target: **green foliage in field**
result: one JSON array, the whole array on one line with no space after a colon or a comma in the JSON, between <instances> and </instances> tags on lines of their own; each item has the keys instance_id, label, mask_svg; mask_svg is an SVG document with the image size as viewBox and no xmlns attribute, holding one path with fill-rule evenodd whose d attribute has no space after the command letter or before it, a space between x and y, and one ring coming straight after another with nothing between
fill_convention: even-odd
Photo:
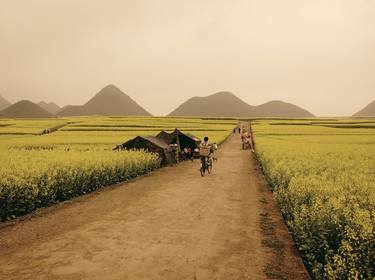
<instances>
[{"instance_id":1,"label":"green foliage in field","mask_svg":"<svg viewBox=\"0 0 375 280\"><path fill-rule=\"evenodd\" d=\"M79 195L91 192L101 187L127 180L150 171L158 167L160 163L158 155L142 152L130 152L116 153L108 151L76 151L52 150L46 147L24 151L16 150L9 150L10 155L0 153L2 167L0 173L0 219L4 220L28 213L38 208L69 199Z\"/></svg>"},{"instance_id":2,"label":"green foliage in field","mask_svg":"<svg viewBox=\"0 0 375 280\"><path fill-rule=\"evenodd\" d=\"M63 124L67 123L67 120L63 119L24 119L20 120L6 119L0 119L0 135L35 135L40 134L46 129L50 129Z\"/></svg>"},{"instance_id":3,"label":"green foliage in field","mask_svg":"<svg viewBox=\"0 0 375 280\"><path fill-rule=\"evenodd\" d=\"M303 121L290 122L286 123L282 121L256 121L253 125L258 156L265 174L273 189L279 204L307 265L317 279L375 279L375 171L375 129L356 127L357 123L343 120L348 125L355 125L351 128L339 128L323 126L307 124L303 125Z\"/></svg>"},{"instance_id":4,"label":"green foliage in field","mask_svg":"<svg viewBox=\"0 0 375 280\"><path fill-rule=\"evenodd\" d=\"M47 145L81 150L83 146L100 145L100 149L112 149L115 145L120 144L138 135L156 135L159 131L164 130L170 132L177 128L195 135L199 137L209 136L212 142L219 143L225 139L237 123L237 120L215 119L186 118L130 117L79 117L75 118L65 118L53 120L0 120L0 144L9 147L15 147ZM39 135L43 130L61 125L62 123L67 125L50 134ZM27 134L34 134L39 136L25 135Z\"/></svg>"},{"instance_id":5,"label":"green foliage in field","mask_svg":"<svg viewBox=\"0 0 375 280\"><path fill-rule=\"evenodd\" d=\"M116 152L111 150L116 146L138 135L156 135L160 130L173 131L176 127L200 137L208 135L212 142L221 142L228 136L237 122L233 120L212 120L177 118L142 118L81 117L49 120L0 120L0 220L10 219L31 212L37 208L93 191L101 187L120 182L147 172L158 167L161 162L156 155L143 152ZM54 133L40 135L43 131L63 124L67 124Z\"/></svg>"}]
</instances>

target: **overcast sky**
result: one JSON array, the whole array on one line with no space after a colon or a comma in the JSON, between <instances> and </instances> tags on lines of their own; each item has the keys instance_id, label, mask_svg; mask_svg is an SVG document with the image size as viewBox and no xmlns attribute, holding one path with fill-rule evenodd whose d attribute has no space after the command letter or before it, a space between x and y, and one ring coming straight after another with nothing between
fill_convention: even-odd
<instances>
[{"instance_id":1,"label":"overcast sky","mask_svg":"<svg viewBox=\"0 0 375 280\"><path fill-rule=\"evenodd\" d=\"M153 114L160 115L167 114L191 96L203 96L224 90L232 92L250 104L255 105L272 100L281 100L297 104L317 115L351 115L375 99L375 0L159 0L0 0L0 93L12 102L24 99L35 101L54 101L60 106L68 104L82 104L107 84L115 84Z\"/></svg>"}]
</instances>

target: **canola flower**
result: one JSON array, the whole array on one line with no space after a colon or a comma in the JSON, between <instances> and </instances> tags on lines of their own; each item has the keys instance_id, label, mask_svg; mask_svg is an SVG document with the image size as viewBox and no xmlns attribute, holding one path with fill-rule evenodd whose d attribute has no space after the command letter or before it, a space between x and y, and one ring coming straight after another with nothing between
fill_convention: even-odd
<instances>
[{"instance_id":1,"label":"canola flower","mask_svg":"<svg viewBox=\"0 0 375 280\"><path fill-rule=\"evenodd\" d=\"M264 173L274 192L284 216L307 266L316 279L375 279L375 142L375 130L361 130L354 128L341 128L283 125L273 126L265 121L257 122L253 126L257 150L257 156L260 162Z\"/></svg>"},{"instance_id":2,"label":"canola flower","mask_svg":"<svg viewBox=\"0 0 375 280\"><path fill-rule=\"evenodd\" d=\"M124 181L146 173L160 166L160 160L156 155L143 152L117 152L111 151L114 147L138 135L154 135L161 130L172 131L177 127L202 138L208 134L212 142L221 143L230 133L238 122L232 119L210 118L206 119L198 118L137 117L74 117L70 118L44 119L0 119L0 220L8 220L33 211L38 208L69 199L95 190L105 186ZM41 132L61 125L57 131L43 135Z\"/></svg>"},{"instance_id":3,"label":"canola flower","mask_svg":"<svg viewBox=\"0 0 375 280\"><path fill-rule=\"evenodd\" d=\"M1 162L0 175L0 220L7 220L33 211L38 208L62 201L97 190L102 187L125 181L148 172L160 166L160 160L158 155L141 151L131 151L119 152L95 150L81 151L51 150L31 150L9 149L0 151Z\"/></svg>"}]
</instances>

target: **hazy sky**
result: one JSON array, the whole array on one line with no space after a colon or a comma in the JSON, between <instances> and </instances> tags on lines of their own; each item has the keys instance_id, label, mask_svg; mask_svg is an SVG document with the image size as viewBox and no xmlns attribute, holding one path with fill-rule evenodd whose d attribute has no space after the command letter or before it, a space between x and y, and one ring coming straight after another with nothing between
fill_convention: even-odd
<instances>
[{"instance_id":1,"label":"hazy sky","mask_svg":"<svg viewBox=\"0 0 375 280\"><path fill-rule=\"evenodd\" d=\"M159 115L168 113L185 100L193 96L203 96L224 90L231 91L248 103L254 105L277 99L297 104L318 115L350 115L375 99L375 0L369 0L147 0L0 0L0 91L4 97L13 102L23 99L53 101L60 105L84 103L103 87L111 83L116 85L151 113Z\"/></svg>"}]
</instances>

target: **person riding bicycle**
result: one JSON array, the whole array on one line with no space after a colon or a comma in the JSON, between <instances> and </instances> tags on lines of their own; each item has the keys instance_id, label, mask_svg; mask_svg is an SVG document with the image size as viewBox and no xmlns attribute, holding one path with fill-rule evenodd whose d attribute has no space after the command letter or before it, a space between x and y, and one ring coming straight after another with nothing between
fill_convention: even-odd
<instances>
[{"instance_id":1,"label":"person riding bicycle","mask_svg":"<svg viewBox=\"0 0 375 280\"><path fill-rule=\"evenodd\" d=\"M204 141L200 143L200 147L204 147L204 146L208 147L210 145L209 142L209 138L208 137L204 137Z\"/></svg>"},{"instance_id":2,"label":"person riding bicycle","mask_svg":"<svg viewBox=\"0 0 375 280\"><path fill-rule=\"evenodd\" d=\"M210 151L208 155L201 155L201 164L203 164L205 160L209 157L211 153L211 147L209 142L209 138L208 137L204 137L204 141L200 143L200 150L207 149L209 149Z\"/></svg>"}]
</instances>

